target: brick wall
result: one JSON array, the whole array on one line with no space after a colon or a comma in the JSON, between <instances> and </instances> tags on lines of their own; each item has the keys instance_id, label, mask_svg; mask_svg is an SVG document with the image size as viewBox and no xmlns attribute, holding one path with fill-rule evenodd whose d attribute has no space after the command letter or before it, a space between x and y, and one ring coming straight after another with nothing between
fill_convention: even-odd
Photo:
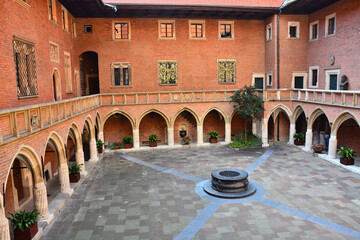
<instances>
[{"instance_id":1,"label":"brick wall","mask_svg":"<svg viewBox=\"0 0 360 240\"><path fill-rule=\"evenodd\" d=\"M211 110L206 116L203 123L204 138L204 142L209 142L209 133L213 131L218 131L219 133L218 140L219 140L223 141L225 138L225 122L224 118L218 111L214 110Z\"/></svg>"},{"instance_id":2,"label":"brick wall","mask_svg":"<svg viewBox=\"0 0 360 240\"><path fill-rule=\"evenodd\" d=\"M167 143L167 126L166 122L163 117L159 114L154 112L151 112L142 118L140 124L139 130L140 140L140 144L141 144L146 141L150 141L148 139L149 135L154 134L156 134L161 143Z\"/></svg>"},{"instance_id":3,"label":"brick wall","mask_svg":"<svg viewBox=\"0 0 360 240\"><path fill-rule=\"evenodd\" d=\"M126 136L133 136L131 123L130 122L125 116L121 115L115 117L114 115L110 117L109 117L104 124L104 141L109 143L110 142L118 141L122 142L122 139Z\"/></svg>"}]
</instances>

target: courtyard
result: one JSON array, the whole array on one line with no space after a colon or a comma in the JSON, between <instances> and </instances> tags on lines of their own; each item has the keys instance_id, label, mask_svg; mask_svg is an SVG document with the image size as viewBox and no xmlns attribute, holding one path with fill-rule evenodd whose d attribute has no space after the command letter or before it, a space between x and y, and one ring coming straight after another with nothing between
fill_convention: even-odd
<instances>
[{"instance_id":1,"label":"courtyard","mask_svg":"<svg viewBox=\"0 0 360 240\"><path fill-rule=\"evenodd\" d=\"M261 148L238 150L232 149L227 146L187 147L172 149L155 149L139 151L110 151L105 153L103 157L78 187L57 217L46 230L42 239L360 239L360 176L292 146L283 144L270 148ZM211 171L220 168L236 168L246 170L249 174L249 180L257 183L258 188L256 193L248 198L236 199L222 199L209 196L202 191L201 184L210 177Z\"/></svg>"}]
</instances>

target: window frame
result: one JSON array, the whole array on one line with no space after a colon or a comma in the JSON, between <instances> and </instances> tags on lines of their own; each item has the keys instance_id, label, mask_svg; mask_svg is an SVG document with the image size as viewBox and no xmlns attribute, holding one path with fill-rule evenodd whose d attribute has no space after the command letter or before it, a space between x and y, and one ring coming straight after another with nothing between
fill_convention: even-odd
<instances>
[{"instance_id":1,"label":"window frame","mask_svg":"<svg viewBox=\"0 0 360 240\"><path fill-rule=\"evenodd\" d=\"M318 88L319 84L319 66L310 66L309 69L309 88ZM313 85L313 70L317 70L317 84L315 85Z\"/></svg>"},{"instance_id":2,"label":"window frame","mask_svg":"<svg viewBox=\"0 0 360 240\"><path fill-rule=\"evenodd\" d=\"M175 20L158 20L158 39L161 40L176 40L176 35ZM162 37L161 34L161 25L163 24L172 24L172 37Z\"/></svg>"},{"instance_id":3,"label":"window frame","mask_svg":"<svg viewBox=\"0 0 360 240\"><path fill-rule=\"evenodd\" d=\"M110 67L111 81L111 88L115 87L132 87L132 74L131 63L129 62L113 62ZM122 73L121 74L123 68L128 68L129 70L129 85L124 85L124 79L121 77L123 76ZM120 85L116 85L115 82L115 68L119 68L120 70Z\"/></svg>"},{"instance_id":4,"label":"window frame","mask_svg":"<svg viewBox=\"0 0 360 240\"><path fill-rule=\"evenodd\" d=\"M14 0L14 2L18 3L18 4L27 9L31 7L29 4L30 3L28 3L24 0Z\"/></svg>"},{"instance_id":5,"label":"window frame","mask_svg":"<svg viewBox=\"0 0 360 240\"><path fill-rule=\"evenodd\" d=\"M334 91L339 90L339 80L340 72L340 68L336 68L338 69L329 69L325 70L325 90L327 90ZM330 75L334 75L337 74L337 81L336 88L337 86L336 90L330 90Z\"/></svg>"},{"instance_id":6,"label":"window frame","mask_svg":"<svg viewBox=\"0 0 360 240\"><path fill-rule=\"evenodd\" d=\"M262 78L263 80L263 88L261 89L256 89L259 90L265 90L265 86L267 82L265 84L265 80L268 80L266 79L265 78L265 73L255 73L255 71L252 75L252 86L255 86L255 79L258 78Z\"/></svg>"},{"instance_id":7,"label":"window frame","mask_svg":"<svg viewBox=\"0 0 360 240\"><path fill-rule=\"evenodd\" d=\"M64 32L69 33L69 28L68 13L67 9L63 6L61 6L62 18L63 31L66 31Z\"/></svg>"},{"instance_id":8,"label":"window frame","mask_svg":"<svg viewBox=\"0 0 360 240\"><path fill-rule=\"evenodd\" d=\"M48 10L49 17L49 21L54 24L57 25L56 7L56 0L47 0ZM50 8L50 1L51 3L51 11Z\"/></svg>"},{"instance_id":9,"label":"window frame","mask_svg":"<svg viewBox=\"0 0 360 240\"><path fill-rule=\"evenodd\" d=\"M272 39L272 23L270 23L266 25L266 30L265 28L266 34L266 41L271 41ZM269 31L270 29L270 33L269 35Z\"/></svg>"},{"instance_id":10,"label":"window frame","mask_svg":"<svg viewBox=\"0 0 360 240\"><path fill-rule=\"evenodd\" d=\"M303 89L307 89L307 84L308 80L307 82L308 75L307 71L293 71L292 74L292 83L291 88L296 90L295 87L295 77L303 77Z\"/></svg>"},{"instance_id":11,"label":"window frame","mask_svg":"<svg viewBox=\"0 0 360 240\"><path fill-rule=\"evenodd\" d=\"M119 21L117 20L112 22L112 37L113 41L131 41L131 27L130 20L121 20ZM127 24L128 26L128 33L127 31L128 38L116 38L115 31L115 25L118 24Z\"/></svg>"},{"instance_id":12,"label":"window frame","mask_svg":"<svg viewBox=\"0 0 360 240\"><path fill-rule=\"evenodd\" d=\"M309 41L315 41L319 39L319 21L317 21L319 20L315 21L309 24ZM313 38L313 26L316 25L317 25L317 34L316 38Z\"/></svg>"},{"instance_id":13,"label":"window frame","mask_svg":"<svg viewBox=\"0 0 360 240\"><path fill-rule=\"evenodd\" d=\"M336 33L336 13L334 13L327 15L325 18L325 37L327 37L334 36ZM329 20L333 18L335 18L334 25L334 32L330 34L328 32L329 28L328 30L329 26Z\"/></svg>"},{"instance_id":14,"label":"window frame","mask_svg":"<svg viewBox=\"0 0 360 240\"><path fill-rule=\"evenodd\" d=\"M205 20L189 20L189 39L194 40L204 40L206 39L205 30ZM191 27L193 24L202 25L202 36L200 37L194 37L192 36Z\"/></svg>"},{"instance_id":15,"label":"window frame","mask_svg":"<svg viewBox=\"0 0 360 240\"><path fill-rule=\"evenodd\" d=\"M179 78L178 73L178 61L176 60L158 60L157 63L158 67L157 65L158 77L158 82L160 86L171 86L178 85ZM160 72L160 64L163 63L176 63L176 78L175 83L161 83Z\"/></svg>"},{"instance_id":16,"label":"window frame","mask_svg":"<svg viewBox=\"0 0 360 240\"><path fill-rule=\"evenodd\" d=\"M300 23L298 22L293 21L289 21L288 24L288 30L287 39L299 39L300 37ZM296 35L295 37L291 37L290 34L290 27L296 27Z\"/></svg>"},{"instance_id":17,"label":"window frame","mask_svg":"<svg viewBox=\"0 0 360 240\"><path fill-rule=\"evenodd\" d=\"M218 59L217 62L217 80L218 84L235 84L236 82L236 59ZM219 65L220 62L233 62L235 63L234 76L234 81L232 82L223 82L219 81L220 72Z\"/></svg>"},{"instance_id":18,"label":"window frame","mask_svg":"<svg viewBox=\"0 0 360 240\"><path fill-rule=\"evenodd\" d=\"M272 70L270 73L269 71L266 75L266 86L273 86L273 75ZM269 78L271 75L271 84L269 84Z\"/></svg>"},{"instance_id":19,"label":"window frame","mask_svg":"<svg viewBox=\"0 0 360 240\"><path fill-rule=\"evenodd\" d=\"M221 40L234 40L235 38L235 34L234 21L218 21L218 39ZM221 25L225 25L223 24L227 25L231 25L231 37L221 37Z\"/></svg>"},{"instance_id":20,"label":"window frame","mask_svg":"<svg viewBox=\"0 0 360 240\"><path fill-rule=\"evenodd\" d=\"M76 27L76 23L75 18L71 18L71 22L72 32L73 39L74 37L76 40L77 36Z\"/></svg>"}]
</instances>

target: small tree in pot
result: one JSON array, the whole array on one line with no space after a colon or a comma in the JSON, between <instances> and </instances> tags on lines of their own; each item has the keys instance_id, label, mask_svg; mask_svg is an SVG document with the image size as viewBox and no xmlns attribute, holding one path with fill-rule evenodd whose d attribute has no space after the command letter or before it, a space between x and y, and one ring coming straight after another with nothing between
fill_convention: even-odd
<instances>
[{"instance_id":1,"label":"small tree in pot","mask_svg":"<svg viewBox=\"0 0 360 240\"><path fill-rule=\"evenodd\" d=\"M157 145L157 135L155 134L151 134L148 139L149 139L150 147L156 147Z\"/></svg>"},{"instance_id":2,"label":"small tree in pot","mask_svg":"<svg viewBox=\"0 0 360 240\"><path fill-rule=\"evenodd\" d=\"M213 131L209 133L210 141L210 143L217 143L217 139L219 135L218 131Z\"/></svg>"},{"instance_id":3,"label":"small tree in pot","mask_svg":"<svg viewBox=\"0 0 360 240\"><path fill-rule=\"evenodd\" d=\"M81 168L83 164L70 163L68 166L69 172L70 182L78 182L80 179L80 174Z\"/></svg>"},{"instance_id":4,"label":"small tree in pot","mask_svg":"<svg viewBox=\"0 0 360 240\"><path fill-rule=\"evenodd\" d=\"M125 149L129 149L132 148L133 140L132 136L125 136L123 139L123 143L125 147Z\"/></svg>"},{"instance_id":5,"label":"small tree in pot","mask_svg":"<svg viewBox=\"0 0 360 240\"><path fill-rule=\"evenodd\" d=\"M14 230L14 236L15 240L20 239L30 240L31 239L35 236L38 231L37 221L37 217L41 214L40 213L36 213L35 210L29 212L23 211L17 211L16 209L15 214L9 213L12 216L8 218L11 222Z\"/></svg>"},{"instance_id":6,"label":"small tree in pot","mask_svg":"<svg viewBox=\"0 0 360 240\"><path fill-rule=\"evenodd\" d=\"M345 147L341 147L338 153L341 157L340 158L340 163L344 164L345 165L354 165L354 157L356 156L356 152L351 148Z\"/></svg>"},{"instance_id":7,"label":"small tree in pot","mask_svg":"<svg viewBox=\"0 0 360 240\"><path fill-rule=\"evenodd\" d=\"M294 140L294 144L297 145L304 145L305 135L302 133L295 133L293 136Z\"/></svg>"},{"instance_id":8,"label":"small tree in pot","mask_svg":"<svg viewBox=\"0 0 360 240\"><path fill-rule=\"evenodd\" d=\"M98 139L96 143L97 147L98 153L102 153L103 152L103 148L104 144L102 140L100 139Z\"/></svg>"}]
</instances>

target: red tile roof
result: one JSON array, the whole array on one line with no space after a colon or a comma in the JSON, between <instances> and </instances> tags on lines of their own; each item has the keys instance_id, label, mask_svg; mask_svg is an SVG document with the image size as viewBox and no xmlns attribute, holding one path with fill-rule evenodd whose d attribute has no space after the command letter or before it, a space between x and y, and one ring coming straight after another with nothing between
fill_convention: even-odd
<instances>
[{"instance_id":1,"label":"red tile roof","mask_svg":"<svg viewBox=\"0 0 360 240\"><path fill-rule=\"evenodd\" d=\"M171 0L103 0L104 3L118 5L158 5L181 6L204 6L227 7L267 7L276 8L280 7L284 0L183 0L179 1Z\"/></svg>"}]
</instances>

